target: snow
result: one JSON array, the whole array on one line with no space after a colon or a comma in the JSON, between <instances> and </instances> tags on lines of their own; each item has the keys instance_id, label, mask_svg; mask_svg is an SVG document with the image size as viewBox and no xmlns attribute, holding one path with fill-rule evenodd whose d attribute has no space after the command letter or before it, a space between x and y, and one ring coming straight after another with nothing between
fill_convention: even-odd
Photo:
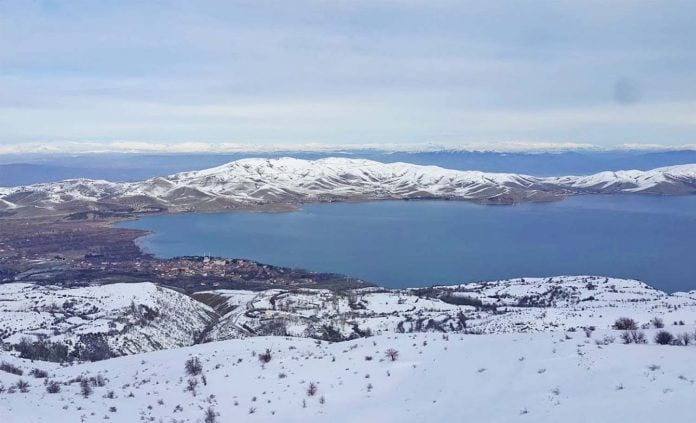
<instances>
[{"instance_id":1,"label":"snow","mask_svg":"<svg viewBox=\"0 0 696 423\"><path fill-rule=\"evenodd\" d=\"M164 348L171 348L193 344L194 333L202 331L210 320L211 308L175 291L149 283L128 284L123 283L75 288L66 288L23 283L0 284L0 338L4 343L15 344L25 337L34 338L39 334L53 342L66 342L70 345L75 345L83 334L100 334L107 338L112 349L119 354L130 354Z\"/></svg>"},{"instance_id":2,"label":"snow","mask_svg":"<svg viewBox=\"0 0 696 423\"><path fill-rule=\"evenodd\" d=\"M31 384L28 393L0 393L0 420L4 422L95 422L107 419L118 421L201 421L208 406L219 414L218 421L298 422L313 421L340 422L378 421L383 422L461 421L608 422L622 420L634 422L692 422L695 371L693 365L694 347L613 344L600 346L594 342L605 334L598 332L587 339L583 333L510 334L477 336L423 334L380 336L341 343L316 343L306 339L267 337L225 341L65 367L6 358L27 372L35 366L49 371L49 379L64 383L76 378L102 375L108 381L87 398L81 397L79 382L62 385L61 393L47 394L41 379L21 376ZM195 356L202 361L206 384L199 375L195 395L186 389L189 379L184 370L185 360ZM254 355L270 347L273 359L263 366ZM0 372L0 383L7 387L17 382L18 376ZM399 351L396 362L384 357L388 347ZM310 382L319 387L314 397L307 394ZM113 400L105 394L113 390Z\"/></svg>"},{"instance_id":3,"label":"snow","mask_svg":"<svg viewBox=\"0 0 696 423\"><path fill-rule=\"evenodd\" d=\"M129 204L165 207L172 211L178 211L205 208L216 210L228 208L234 205L250 205L357 199L365 200L377 199L438 198L466 200L486 200L504 197L517 201L558 198L568 195L587 193L622 193L681 194L694 193L696 184L696 164L665 167L647 171L630 170L613 172L604 172L587 176L539 177L505 173L491 173L455 170L404 163L382 163L363 159L327 158L313 161L290 158L268 159L252 159L240 160L209 169L180 173L139 182L119 183L97 180L79 179L4 189L0 190L0 207L7 209L25 206L50 207L69 202L88 203L117 200Z\"/></svg>"},{"instance_id":4,"label":"snow","mask_svg":"<svg viewBox=\"0 0 696 423\"><path fill-rule=\"evenodd\" d=\"M196 298L216 299L216 309L226 311L212 320L213 309L181 293L149 283L107 285L64 288L23 283L0 284L0 320L3 342L11 344L23 336L45 336L54 341L76 341L83 333L102 333L121 357L96 362L61 364L20 359L14 350L0 351L0 361L20 367L22 377L0 370L0 418L1 422L148 421L200 422L209 407L219 414L218 421L300 422L307 421L347 422L370 421L390 422L459 421L612 422L622 418L632 422L691 421L696 374L692 363L696 346L657 345L653 340L658 329L650 321L659 316L671 334L696 334L696 292L667 294L639 281L593 276L562 276L551 278L525 278L422 289L387 290L372 288L338 292L311 289L258 291L226 290L201 292ZM649 343L625 345L612 325L618 316L636 319ZM333 344L315 339L328 324L344 338L356 337L356 327L363 336ZM270 321L283 321L290 336L263 336L258 332ZM48 394L45 381L28 374L35 367L47 371L49 380L60 383L61 393ZM82 397L79 378L105 377L104 386L94 386L90 397ZM186 375L183 364L193 356L203 363L203 376ZM136 305L158 311L155 318L144 323ZM211 325L203 343L195 345L194 334ZM257 354L270 348L272 361L262 365ZM15 387L19 378L31 384L25 394ZM469 305L455 305L442 299L466 298ZM394 362L384 354L391 347L400 353ZM317 395L309 396L306 390L311 382L318 387ZM187 388L190 379L196 380L195 394ZM466 318L464 328L457 323L460 316Z\"/></svg>"},{"instance_id":5,"label":"snow","mask_svg":"<svg viewBox=\"0 0 696 423\"><path fill-rule=\"evenodd\" d=\"M594 276L560 276L551 278L525 278L451 286L435 287L431 296L419 294L419 289L390 290L363 289L340 293L324 290L308 290L293 291L275 290L246 294L239 291L211 291L207 294L222 296L228 303L243 305L218 321L208 335L211 340L218 340L248 336L240 327L250 328L258 334L265 334L265 324L272 320L286 324L289 335L321 337L322 328L328 325L345 337L356 336L356 330L375 334L418 331L430 326L431 330L462 331L474 333L535 332L557 330L581 330L586 327L610 328L617 318L629 315L643 325L656 316L668 322L696 322L696 295L683 293L671 295L655 289L640 281ZM484 307L451 304L439 298L449 296L480 300ZM460 315L466 319L466 328L460 327Z\"/></svg>"},{"instance_id":6,"label":"snow","mask_svg":"<svg viewBox=\"0 0 696 423\"><path fill-rule=\"evenodd\" d=\"M647 191L654 188L663 183L680 180L693 184L696 179L696 164L686 164L659 168L648 171L630 170L611 172L601 172L593 175L585 176L569 176L557 178L558 183L576 188L596 188L607 189L614 188L618 191L629 192L640 192Z\"/></svg>"},{"instance_id":7,"label":"snow","mask_svg":"<svg viewBox=\"0 0 696 423\"><path fill-rule=\"evenodd\" d=\"M630 316L643 326L657 316L670 323L683 321L688 324L696 323L696 293L666 294L639 281L593 276L561 276L552 278L527 278L438 287L428 294L416 289L386 290L374 288L336 292L316 289L288 290L277 289L261 291L223 290L200 292L194 297L215 305L215 310L181 293L151 284L118 284L70 289L21 283L0 285L0 341L16 345L22 338L42 335L53 341L76 342L84 334L95 333L106 337L114 350L121 355L192 345L196 340L194 333L206 332L203 339L215 341L263 335L286 335L324 339L350 339L371 333L377 335L404 332L436 331L480 334L577 330L590 326L608 330L618 317ZM447 297L465 299L460 305L442 299ZM154 310L153 319L143 319L148 310Z\"/></svg>"}]
</instances>

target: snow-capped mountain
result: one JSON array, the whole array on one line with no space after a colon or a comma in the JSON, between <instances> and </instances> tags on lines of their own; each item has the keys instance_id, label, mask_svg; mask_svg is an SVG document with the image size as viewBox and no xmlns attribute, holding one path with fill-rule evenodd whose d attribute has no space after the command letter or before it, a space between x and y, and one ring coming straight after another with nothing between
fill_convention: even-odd
<instances>
[{"instance_id":1,"label":"snow-capped mountain","mask_svg":"<svg viewBox=\"0 0 696 423\"><path fill-rule=\"evenodd\" d=\"M425 166L403 163L384 163L359 159L330 158L313 161L288 158L274 159L243 159L210 169L182 173L131 183L114 183L106 181L82 179L9 188L0 188L0 209L7 213L19 213L24 209L37 213L52 213L96 210L111 211L166 211L221 210L269 205L285 205L309 202L350 201L397 199L448 199L473 201L490 204L507 204L530 201L548 201L570 195L593 193L687 194L696 192L696 164L666 167L647 171L604 172L588 176L538 177L514 174L451 170L433 166Z\"/></svg>"},{"instance_id":2,"label":"snow-capped mountain","mask_svg":"<svg viewBox=\"0 0 696 423\"><path fill-rule=\"evenodd\" d=\"M580 192L587 190L599 193L639 193L665 195L684 194L690 194L696 192L696 164L681 165L659 168L648 171L631 170L611 172L602 172L587 176L571 176L556 178L558 184Z\"/></svg>"}]
</instances>

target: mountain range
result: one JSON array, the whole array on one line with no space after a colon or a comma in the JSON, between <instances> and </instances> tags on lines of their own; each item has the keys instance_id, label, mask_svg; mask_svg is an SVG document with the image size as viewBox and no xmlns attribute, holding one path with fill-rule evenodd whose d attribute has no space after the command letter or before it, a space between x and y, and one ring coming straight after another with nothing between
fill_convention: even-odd
<instances>
[{"instance_id":1,"label":"mountain range","mask_svg":"<svg viewBox=\"0 0 696 423\"><path fill-rule=\"evenodd\" d=\"M383 163L364 159L328 158L317 160L279 158L275 159L244 159L208 169L181 173L134 182L111 182L103 180L77 179L0 189L0 212L6 216L65 214L80 212L177 212L289 207L300 203L346 201L436 199L471 201L484 204L509 204L558 200L571 195L624 193L662 195L696 194L696 164L669 166L646 171L633 170L610 171L584 176L539 177L510 173L492 173L456 170L404 163Z\"/></svg>"}]
</instances>

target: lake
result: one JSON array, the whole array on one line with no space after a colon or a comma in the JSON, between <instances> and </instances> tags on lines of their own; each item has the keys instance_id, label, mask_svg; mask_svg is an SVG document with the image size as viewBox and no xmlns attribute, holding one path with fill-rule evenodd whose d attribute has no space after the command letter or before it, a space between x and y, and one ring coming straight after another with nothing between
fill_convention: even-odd
<instances>
[{"instance_id":1,"label":"lake","mask_svg":"<svg viewBox=\"0 0 696 423\"><path fill-rule=\"evenodd\" d=\"M148 230L154 233L137 240L142 249L161 257L207 254L217 256L251 259L275 265L303 268L314 271L342 273L388 287L411 287L521 277L590 274L640 279L657 288L672 291L696 289L696 196L665 197L623 195L572 197L560 202L506 206L484 206L463 202L441 201L396 201L304 205L300 211L273 213L238 212L214 214L181 214L153 216L122 223L115 226Z\"/></svg>"}]
</instances>

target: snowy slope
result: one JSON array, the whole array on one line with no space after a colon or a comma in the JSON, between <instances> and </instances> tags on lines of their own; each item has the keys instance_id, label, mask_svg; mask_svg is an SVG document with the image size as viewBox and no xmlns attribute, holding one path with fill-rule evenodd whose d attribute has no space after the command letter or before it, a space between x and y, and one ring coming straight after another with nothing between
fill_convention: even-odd
<instances>
[{"instance_id":1,"label":"snowy slope","mask_svg":"<svg viewBox=\"0 0 696 423\"><path fill-rule=\"evenodd\" d=\"M428 334L381 336L336 344L316 343L306 339L267 337L219 342L65 367L48 363L32 363L10 357L1 357L25 371L23 377L0 371L0 381L6 389L0 396L0 421L5 423L46 422L150 421L202 422L209 407L219 422L457 422L461 421L520 422L692 422L695 390L694 347L595 343L607 334L597 332L587 339L583 333L508 334L476 336ZM48 371L48 380L60 383L60 393L47 394L44 380L27 375L33 367ZM202 375L188 376L184 369L185 361L196 356L202 364ZM97 380L99 374L103 379L86 399L81 393L80 378ZM270 347L272 360L262 366L257 355ZM24 394L14 386L20 378L29 383ZM394 362L384 355L391 347L400 353ZM317 387L314 396L307 393L311 382ZM194 391L186 390L190 383L196 383Z\"/></svg>"},{"instance_id":2,"label":"snowy slope","mask_svg":"<svg viewBox=\"0 0 696 423\"><path fill-rule=\"evenodd\" d=\"M216 304L214 310L184 294L149 283L105 285L66 289L18 283L0 285L0 326L6 346L25 336L77 343L81 334L102 333L115 351L128 356L92 362L55 363L20 359L15 350L0 350L0 422L148 421L203 422L208 408L218 421L339 422L377 421L384 422L458 421L615 422L692 421L696 374L692 363L696 349L696 292L667 294L638 281L591 276L562 276L551 278L527 278L420 289L387 290L372 288L334 292L326 290L208 291L194 297ZM646 344L623 344L621 331L610 328L618 317L634 318L646 338ZM664 330L689 341L689 345L658 345L655 341L657 317L666 324ZM187 375L184 363L195 356L202 364L202 374ZM264 364L258 355L270 348L271 360ZM399 351L394 362L385 354L390 348ZM191 346L203 334L210 342ZM280 331L292 336L261 336ZM309 396L308 389L313 382L318 392ZM349 341L331 343L311 338ZM57 387L61 392L49 393L47 387Z\"/></svg>"},{"instance_id":3,"label":"snowy slope","mask_svg":"<svg viewBox=\"0 0 696 423\"><path fill-rule=\"evenodd\" d=\"M681 165L659 168L648 171L640 171L634 170L611 172L603 172L593 175L582 177L565 177L557 178L557 183L572 189L584 189L601 191L605 193L620 192L652 193L657 194L680 194L693 193L696 181L696 165Z\"/></svg>"},{"instance_id":4,"label":"snowy slope","mask_svg":"<svg viewBox=\"0 0 696 423\"><path fill-rule=\"evenodd\" d=\"M302 337L334 341L341 341L373 335L420 332L482 334L563 331L581 331L589 326L609 330L617 318L627 316L648 327L656 316L681 332L680 321L687 325L696 323L696 292L667 294L638 281L591 276L562 276L551 278L528 278L421 289L386 290L374 288L338 291L312 289L251 291L223 290L200 292L191 297L150 283L118 284L67 289L20 283L0 285L0 340L7 345L16 345L25 337L63 343L74 349L82 337L94 334L104 337L117 356L191 345L198 341L214 341L270 335Z\"/></svg>"},{"instance_id":5,"label":"snowy slope","mask_svg":"<svg viewBox=\"0 0 696 423\"><path fill-rule=\"evenodd\" d=\"M423 289L397 290L364 289L342 292L323 290L271 290L253 293L242 291L210 291L205 294L220 296L236 307L221 318L208 334L209 339L218 340L257 335L280 335L303 336L329 340L347 339L371 334L409 332L448 332L473 333L536 332L566 330L581 330L586 327L610 328L617 318L629 315L640 324L647 324L656 316L669 323L681 322L696 323L696 293L679 293L671 295L653 288L640 281L590 276L562 276L551 278L526 278ZM462 302L452 301L458 297L468 299Z\"/></svg>"},{"instance_id":6,"label":"snowy slope","mask_svg":"<svg viewBox=\"0 0 696 423\"><path fill-rule=\"evenodd\" d=\"M604 172L594 175L539 178L525 175L454 170L403 163L383 163L359 159L329 158L313 161L288 158L273 159L243 159L210 169L176 174L133 183L118 183L81 179L11 188L0 188L0 209L8 210L20 207L32 207L49 211L120 210L125 208L138 211L159 210L178 211L201 210L222 210L253 206L324 201L410 199L432 198L465 200L496 204L506 204L528 201L546 201L576 194L593 193L687 194L696 192L696 164L666 167L647 171Z\"/></svg>"},{"instance_id":7,"label":"snowy slope","mask_svg":"<svg viewBox=\"0 0 696 423\"><path fill-rule=\"evenodd\" d=\"M192 345L211 320L213 312L207 306L175 291L149 283L127 284L121 283L80 288L66 288L20 283L0 284L0 340L7 344L18 344L24 337L33 340L43 339L66 344L73 350L85 336L96 334L106 340L114 354L121 355Z\"/></svg>"}]
</instances>

